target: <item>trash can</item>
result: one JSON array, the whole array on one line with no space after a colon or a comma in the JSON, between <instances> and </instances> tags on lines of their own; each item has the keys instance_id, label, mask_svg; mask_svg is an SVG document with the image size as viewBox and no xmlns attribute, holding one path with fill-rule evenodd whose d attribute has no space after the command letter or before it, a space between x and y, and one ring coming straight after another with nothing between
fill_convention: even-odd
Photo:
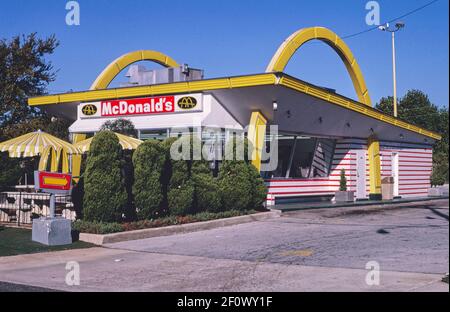
<instances>
[{"instance_id":1,"label":"trash can","mask_svg":"<svg viewBox=\"0 0 450 312\"><path fill-rule=\"evenodd\" d=\"M382 200L391 200L393 199L394 183L394 178L392 177L386 177L382 179L381 184Z\"/></svg>"}]
</instances>

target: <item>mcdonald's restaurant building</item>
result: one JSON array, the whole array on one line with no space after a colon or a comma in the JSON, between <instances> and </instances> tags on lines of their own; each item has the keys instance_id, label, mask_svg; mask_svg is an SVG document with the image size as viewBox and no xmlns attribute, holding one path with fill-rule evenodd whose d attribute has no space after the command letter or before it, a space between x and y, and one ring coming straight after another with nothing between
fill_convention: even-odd
<instances>
[{"instance_id":1,"label":"mcdonald's restaurant building","mask_svg":"<svg viewBox=\"0 0 450 312\"><path fill-rule=\"evenodd\" d=\"M287 198L312 197L332 197L339 188L340 172L345 169L349 190L355 192L356 199L379 198L381 193L381 179L391 175L394 179L394 196L415 197L427 196L432 168L432 146L441 137L437 134L405 122L374 109L361 71L350 49L334 32L322 27L314 27L299 30L283 42L271 60L265 72L258 74L208 79L203 79L203 72L178 63L170 57L159 52L146 50L132 52L119 57L106 67L87 91L42 96L30 98L29 105L41 107L56 116L63 116L73 120L70 131L74 143L84 139L87 135L97 132L105 121L117 118L126 118L132 121L138 131L140 139L162 139L173 134L174 128L192 129L195 125L199 125L203 142L209 141L212 128L223 143L231 133L243 132L253 144L253 163L260 171L268 186L268 205ZM333 90L316 86L286 74L282 71L299 47L310 40L321 40L333 48L343 61L352 80L358 100L353 100L338 94ZM112 80L126 67L129 82L117 88L107 88ZM153 61L166 67L158 70L148 70L135 62ZM79 161L73 160L72 174L79 174ZM265 157L270 149L278 151L276 156Z\"/></svg>"}]
</instances>

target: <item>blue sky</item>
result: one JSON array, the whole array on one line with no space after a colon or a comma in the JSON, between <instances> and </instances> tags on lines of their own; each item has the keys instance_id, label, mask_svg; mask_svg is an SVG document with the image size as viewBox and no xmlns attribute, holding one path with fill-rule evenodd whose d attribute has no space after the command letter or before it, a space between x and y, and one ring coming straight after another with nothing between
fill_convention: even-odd
<instances>
[{"instance_id":1,"label":"blue sky","mask_svg":"<svg viewBox=\"0 0 450 312\"><path fill-rule=\"evenodd\" d=\"M170 1L136 0L79 0L81 11L81 26L69 26L65 25L65 0L0 0L0 38L9 38L17 34L35 32L44 37L54 33L62 44L50 58L58 72L57 80L48 87L51 93L88 89L91 83L109 62L126 52L142 49L158 50L167 54L180 63L187 63L193 67L205 69L206 78L263 72L278 47L286 37L300 28L312 26L326 26L342 36L348 35L370 28L365 22L365 0L320 1L246 0L235 1L203 0L174 0ZM397 34L398 92L401 96L409 89L419 89L425 91L434 103L440 106L448 106L449 100L449 15L449 1L440 0L432 5L404 19L407 27ZM286 72L308 82L336 89L341 94L355 98L351 81L337 55L330 48L319 42L311 42L301 48L287 66ZM384 96L392 94L391 53L391 43L389 34L377 30L345 40L358 60L374 103ZM389 20L421 6L431 0L380 0L381 21ZM116 80L126 81L123 77Z\"/></svg>"}]
</instances>

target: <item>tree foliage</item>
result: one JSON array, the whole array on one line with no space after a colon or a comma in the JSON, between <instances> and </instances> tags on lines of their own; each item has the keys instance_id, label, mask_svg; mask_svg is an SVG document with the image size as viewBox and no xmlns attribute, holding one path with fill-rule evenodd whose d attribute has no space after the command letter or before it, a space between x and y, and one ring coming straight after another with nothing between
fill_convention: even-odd
<instances>
[{"instance_id":1,"label":"tree foliage","mask_svg":"<svg viewBox=\"0 0 450 312\"><path fill-rule=\"evenodd\" d=\"M121 221L123 211L127 201L127 195L124 184L124 179L121 168L122 164L121 159L122 150L116 135L109 131L101 131L93 138L87 160L86 169L84 176L84 182L83 213L85 220L91 221L108 222Z\"/></svg>"},{"instance_id":2,"label":"tree foliage","mask_svg":"<svg viewBox=\"0 0 450 312\"><path fill-rule=\"evenodd\" d=\"M433 104L425 93L419 90L409 90L405 96L399 99L398 104L398 117L408 122L440 134L443 137L441 141L436 142L433 149L433 173L431 179L433 185L442 184L449 181L448 164L449 134L448 113L448 107L444 108L440 108ZM382 98L378 104L377 102L376 108L388 114L393 114L393 97Z\"/></svg>"},{"instance_id":3,"label":"tree foliage","mask_svg":"<svg viewBox=\"0 0 450 312\"><path fill-rule=\"evenodd\" d=\"M129 136L137 138L137 131L132 121L128 119L122 118L117 118L119 119L110 120L106 121L101 127L101 130L108 130L112 131Z\"/></svg>"},{"instance_id":4,"label":"tree foliage","mask_svg":"<svg viewBox=\"0 0 450 312\"><path fill-rule=\"evenodd\" d=\"M15 36L11 40L1 39L0 42L0 126L5 127L11 125L16 125L25 121L28 121L35 117L41 116L42 112L37 109L27 105L27 98L31 96L36 96L44 94L49 83L55 80L55 73L51 64L45 60L45 56L52 54L59 43L54 36L44 39L38 38L35 33L25 36Z\"/></svg>"},{"instance_id":5,"label":"tree foliage","mask_svg":"<svg viewBox=\"0 0 450 312\"><path fill-rule=\"evenodd\" d=\"M52 54L59 44L54 35L42 40L33 33L27 36L18 35L9 40L0 38L0 142L40 129L67 141L69 121L63 118L53 118L38 108L30 107L27 102L28 97L46 94L46 89L49 83L55 80L56 74L50 62L45 58ZM6 153L2 153L0 164L0 187L16 184L26 172L29 176L34 169L35 160L31 158L19 160L9 158Z\"/></svg>"}]
</instances>

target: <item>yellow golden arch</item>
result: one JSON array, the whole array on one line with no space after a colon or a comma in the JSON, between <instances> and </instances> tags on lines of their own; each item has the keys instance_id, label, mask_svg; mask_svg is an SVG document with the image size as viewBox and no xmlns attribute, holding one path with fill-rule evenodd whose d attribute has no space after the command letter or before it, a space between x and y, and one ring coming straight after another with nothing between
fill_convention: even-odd
<instances>
[{"instance_id":1,"label":"yellow golden arch","mask_svg":"<svg viewBox=\"0 0 450 312\"><path fill-rule=\"evenodd\" d=\"M95 90L106 89L114 78L124 69L131 64L140 61L152 61L166 67L177 67L179 66L177 62L168 56L160 52L149 50L140 50L125 54L116 59L107 66L100 74L93 83L90 88L90 90Z\"/></svg>"},{"instance_id":2,"label":"yellow golden arch","mask_svg":"<svg viewBox=\"0 0 450 312\"><path fill-rule=\"evenodd\" d=\"M289 36L280 46L267 67L266 72L283 72L289 61L297 50L304 44L312 40L319 40L330 46L338 54L345 65L353 83L357 95L360 102L365 104L371 107L371 100L362 73L358 64L350 49L338 35L329 29L322 27L311 27L307 28L301 29Z\"/></svg>"}]
</instances>

